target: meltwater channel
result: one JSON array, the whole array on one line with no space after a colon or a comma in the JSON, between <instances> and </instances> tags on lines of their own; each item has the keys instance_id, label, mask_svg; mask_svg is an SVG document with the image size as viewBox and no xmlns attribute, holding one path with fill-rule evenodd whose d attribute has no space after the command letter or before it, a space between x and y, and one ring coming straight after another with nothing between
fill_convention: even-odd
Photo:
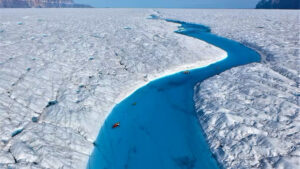
<instances>
[{"instance_id":1,"label":"meltwater channel","mask_svg":"<svg viewBox=\"0 0 300 169\"><path fill-rule=\"evenodd\" d=\"M101 129L97 139L94 144L94 150L89 160L87 167L89 169L216 169L220 167L210 150L206 139L195 112L193 99L194 87L197 83L233 67L260 61L260 55L253 50L237 42L212 34L209 28L202 25L166 19L166 21L181 24L176 32L177 33L203 40L224 50L228 53L228 56L222 60L207 66L166 76L153 81L135 91L135 92L114 107ZM119 126L111 127L119 122Z\"/></svg>"}]
</instances>

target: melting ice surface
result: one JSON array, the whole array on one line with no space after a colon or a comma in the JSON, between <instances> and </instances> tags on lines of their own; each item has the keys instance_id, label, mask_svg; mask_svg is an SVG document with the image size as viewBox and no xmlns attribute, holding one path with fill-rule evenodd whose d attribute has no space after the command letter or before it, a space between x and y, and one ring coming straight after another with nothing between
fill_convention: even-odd
<instances>
[{"instance_id":1,"label":"melting ice surface","mask_svg":"<svg viewBox=\"0 0 300 169\"><path fill-rule=\"evenodd\" d=\"M153 81L142 87L114 107L114 108L106 120L95 142L94 152L91 156L87 167L91 169L202 169L212 169L219 168L218 164L211 152L208 145L204 134L199 123L194 109L193 90L195 84L233 67L259 61L261 60L259 54L237 42L211 34L209 28L202 25L189 23L173 20L167 20L167 21L181 24L177 33L189 36L203 40L225 50L228 54L227 58L205 67L177 73ZM120 122L120 126L115 128L111 128L116 122Z\"/></svg>"}]
</instances>

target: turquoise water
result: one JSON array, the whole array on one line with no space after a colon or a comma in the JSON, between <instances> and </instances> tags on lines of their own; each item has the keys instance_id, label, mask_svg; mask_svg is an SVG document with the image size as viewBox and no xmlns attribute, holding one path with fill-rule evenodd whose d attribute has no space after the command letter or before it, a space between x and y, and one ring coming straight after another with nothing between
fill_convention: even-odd
<instances>
[{"instance_id":1,"label":"turquoise water","mask_svg":"<svg viewBox=\"0 0 300 169\"><path fill-rule=\"evenodd\" d=\"M212 34L209 28L203 25L188 23L172 20L166 20L169 22L174 22L180 24L178 33L200 39L223 49L228 53L228 57L214 64L185 72L181 72L155 80L142 87L114 107L114 108L106 120L98 135L95 145L94 151L89 160L87 168L94 169L215 169L219 168L218 164L215 159L210 150L203 132L195 113L193 97L195 84L233 67L250 63L260 61L260 57L258 53L248 48L237 42L224 38ZM111 128L116 122L120 122L120 126L115 128Z\"/></svg>"}]
</instances>

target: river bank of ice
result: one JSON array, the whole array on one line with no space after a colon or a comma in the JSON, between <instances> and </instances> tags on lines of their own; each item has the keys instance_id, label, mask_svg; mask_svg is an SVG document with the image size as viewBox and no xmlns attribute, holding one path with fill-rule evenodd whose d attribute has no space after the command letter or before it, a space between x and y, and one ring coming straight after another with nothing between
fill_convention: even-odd
<instances>
[{"instance_id":1,"label":"river bank of ice","mask_svg":"<svg viewBox=\"0 0 300 169\"><path fill-rule=\"evenodd\" d=\"M164 17L199 23L211 26L212 32L221 36L236 40L245 44L259 51L263 54L263 62L234 68L221 74L211 78L196 86L194 98L199 119L211 145L211 149L225 168L287 168L298 168L300 159L300 139L299 92L299 68L300 62L299 58L300 14L299 10L175 10L163 10L158 10Z\"/></svg>"},{"instance_id":2,"label":"river bank of ice","mask_svg":"<svg viewBox=\"0 0 300 169\"><path fill-rule=\"evenodd\" d=\"M217 162L208 145L207 140L200 125L195 111L193 97L193 89L196 84L216 75L233 67L256 62L260 62L261 58L257 52L237 42L211 34L209 28L202 25L188 23L172 20L166 21L180 24L176 32L188 36L207 42L218 47L227 52L228 57L209 65L190 70L183 71L163 77L153 81L142 87L116 105L106 120L100 131L96 141L94 151L87 166L88 169L108 168L113 169L125 168L136 169L170 168L174 169L191 168L195 168L218 169L223 164ZM111 127L118 123L118 127ZM240 55L245 55L245 57L240 57Z\"/></svg>"},{"instance_id":3,"label":"river bank of ice","mask_svg":"<svg viewBox=\"0 0 300 169\"><path fill-rule=\"evenodd\" d=\"M0 148L0 168L66 168L85 168L99 130L108 114L114 106L126 96L150 80L185 69L200 67L226 57L226 52L199 40L177 34L172 31L177 30L176 24L146 19L153 11L149 9L1 9L0 14L0 94L0 133L1 137Z\"/></svg>"},{"instance_id":4,"label":"river bank of ice","mask_svg":"<svg viewBox=\"0 0 300 169\"><path fill-rule=\"evenodd\" d=\"M1 122L0 127L0 168L84 168L93 148L92 142L95 138L105 118L115 104L135 89L143 85L150 79L172 72L161 73L167 70L179 71L181 66L198 62L205 64L211 63L226 56L224 52L201 41L174 34L177 25L160 21L153 21L145 19L154 11L146 9L0 9L0 118ZM232 69L206 81L195 88L195 100L200 120L210 142L212 150L225 167L232 168L290 168L298 165L299 157L299 45L299 11L273 10L174 10L159 9L158 11L167 18L199 23L210 26L215 34L247 44L263 53L265 57L263 64L253 64Z\"/></svg>"}]
</instances>

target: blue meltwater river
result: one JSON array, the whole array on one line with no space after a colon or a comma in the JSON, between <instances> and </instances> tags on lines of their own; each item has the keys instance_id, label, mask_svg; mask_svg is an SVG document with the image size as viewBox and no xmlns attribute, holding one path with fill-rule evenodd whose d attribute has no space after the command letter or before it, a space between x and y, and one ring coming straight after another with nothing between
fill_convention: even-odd
<instances>
[{"instance_id":1,"label":"blue meltwater river","mask_svg":"<svg viewBox=\"0 0 300 169\"><path fill-rule=\"evenodd\" d=\"M121 102L115 106L103 125L95 142L94 150L90 157L87 168L90 169L218 169L219 165L210 150L205 136L197 118L194 107L193 94L194 87L197 83L233 67L260 61L260 55L253 50L237 42L212 34L209 28L202 25L189 23L173 20L166 20L166 21L180 24L179 29L176 33L200 39L225 50L228 54L226 58L213 64L203 67L178 73L160 78L151 82L137 90ZM111 127L119 121L119 126L113 128Z\"/></svg>"}]
</instances>

